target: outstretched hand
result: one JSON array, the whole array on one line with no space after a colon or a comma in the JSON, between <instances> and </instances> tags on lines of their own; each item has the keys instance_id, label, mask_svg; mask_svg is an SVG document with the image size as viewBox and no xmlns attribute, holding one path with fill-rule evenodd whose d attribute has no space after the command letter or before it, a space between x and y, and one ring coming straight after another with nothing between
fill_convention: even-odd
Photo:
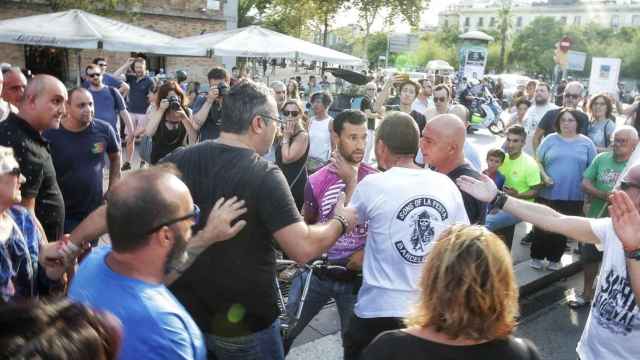
<instances>
[{"instance_id":1,"label":"outstretched hand","mask_svg":"<svg viewBox=\"0 0 640 360\"><path fill-rule=\"evenodd\" d=\"M459 188L473 197L481 201L486 202L491 202L496 196L498 190L495 184L491 178L481 173L481 181L474 178L464 175L458 178L456 182Z\"/></svg>"},{"instance_id":2,"label":"outstretched hand","mask_svg":"<svg viewBox=\"0 0 640 360\"><path fill-rule=\"evenodd\" d=\"M620 240L625 251L631 251L640 249L640 214L630 198L624 191L615 191L608 197L611 204L608 208L616 234Z\"/></svg>"},{"instance_id":3,"label":"outstretched hand","mask_svg":"<svg viewBox=\"0 0 640 360\"><path fill-rule=\"evenodd\" d=\"M232 222L247 211L244 200L238 200L235 196L225 201L224 197L217 200L209 215L204 231L208 240L213 243L230 239L239 233L247 224L246 220L239 220L232 225Z\"/></svg>"}]
</instances>

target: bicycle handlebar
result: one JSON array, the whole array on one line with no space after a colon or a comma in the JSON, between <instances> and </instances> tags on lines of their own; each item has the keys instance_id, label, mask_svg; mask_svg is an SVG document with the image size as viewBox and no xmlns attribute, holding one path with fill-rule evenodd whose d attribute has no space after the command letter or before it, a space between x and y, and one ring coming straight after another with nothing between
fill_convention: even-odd
<instances>
[{"instance_id":1,"label":"bicycle handlebar","mask_svg":"<svg viewBox=\"0 0 640 360\"><path fill-rule=\"evenodd\" d=\"M283 259L276 259L276 265L287 265L285 266L293 265L306 268L307 269L316 269L339 270L349 270L345 266L335 265L331 265L327 263L326 259L319 259L314 261L310 264L298 264L296 261Z\"/></svg>"}]
</instances>

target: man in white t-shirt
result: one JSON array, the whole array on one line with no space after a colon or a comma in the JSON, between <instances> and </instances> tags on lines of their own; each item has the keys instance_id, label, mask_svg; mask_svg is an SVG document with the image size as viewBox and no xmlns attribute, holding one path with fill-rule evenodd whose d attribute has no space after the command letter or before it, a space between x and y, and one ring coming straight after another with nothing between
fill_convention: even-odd
<instances>
[{"instance_id":1,"label":"man in white t-shirt","mask_svg":"<svg viewBox=\"0 0 640 360\"><path fill-rule=\"evenodd\" d=\"M434 106L432 97L433 93L432 83L427 79L422 79L418 81L421 87L418 95L414 101L411 109L420 113L424 115L427 109Z\"/></svg>"},{"instance_id":2,"label":"man in white t-shirt","mask_svg":"<svg viewBox=\"0 0 640 360\"><path fill-rule=\"evenodd\" d=\"M329 161L333 147L331 137L332 117L328 115L328 110L332 102L332 96L327 92L318 92L311 95L310 102L314 115L310 118L309 125L309 138L310 144L307 167L310 172L314 172L327 164Z\"/></svg>"},{"instance_id":3,"label":"man in white t-shirt","mask_svg":"<svg viewBox=\"0 0 640 360\"><path fill-rule=\"evenodd\" d=\"M537 128L539 123L547 111L557 109L557 105L550 101L550 86L546 83L541 82L537 84L534 99L534 103L526 112L523 119L523 125L527 133L527 137L524 149L525 153L535 157L533 146L533 135Z\"/></svg>"},{"instance_id":4,"label":"man in white t-shirt","mask_svg":"<svg viewBox=\"0 0 640 360\"><path fill-rule=\"evenodd\" d=\"M422 266L428 254L443 230L455 223L469 223L460 192L452 181L445 175L415 166L414 155L418 149L419 136L417 123L407 114L395 111L387 114L376 133L375 153L380 168L385 169L385 173L371 174L358 183L351 199L351 206L356 208L361 222L368 222L367 240L365 244L362 287L359 292L354 311L344 338L344 360L357 359L364 348L381 332L403 327L402 321L416 300L419 292L418 284Z\"/></svg>"},{"instance_id":5,"label":"man in white t-shirt","mask_svg":"<svg viewBox=\"0 0 640 360\"><path fill-rule=\"evenodd\" d=\"M640 295L640 224L640 164L635 164L625 173L617 189L609 199L613 205L610 209L611 218L586 218L563 215L548 207L507 196L497 190L494 183L486 176L480 181L467 177L459 178L458 184L462 190L481 200L491 201L494 206L501 208L519 218L549 231L559 233L582 242L595 244L603 248L603 259L591 311L577 348L577 352L581 360L595 360L608 359L625 360L638 359L640 352L640 310L637 305Z\"/></svg>"}]
</instances>

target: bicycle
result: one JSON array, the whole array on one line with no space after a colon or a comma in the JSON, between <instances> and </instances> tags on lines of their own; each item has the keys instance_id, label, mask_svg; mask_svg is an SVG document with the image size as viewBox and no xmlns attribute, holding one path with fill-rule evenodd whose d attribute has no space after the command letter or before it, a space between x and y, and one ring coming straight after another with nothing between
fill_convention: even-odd
<instances>
[{"instance_id":1,"label":"bicycle","mask_svg":"<svg viewBox=\"0 0 640 360\"><path fill-rule=\"evenodd\" d=\"M283 339L286 339L289 330L292 329L300 318L304 305L313 273L318 270L330 270L347 271L348 269L343 266L329 264L326 254L319 259L314 261L310 264L299 264L293 260L277 259L276 264L277 268L295 266L296 271L291 279L301 275L307 269L298 306L291 319L286 308L287 303L284 295L282 289L281 281L278 275L280 271L276 271L274 281L278 296L278 306L280 313L279 317L280 323L280 331Z\"/></svg>"}]
</instances>

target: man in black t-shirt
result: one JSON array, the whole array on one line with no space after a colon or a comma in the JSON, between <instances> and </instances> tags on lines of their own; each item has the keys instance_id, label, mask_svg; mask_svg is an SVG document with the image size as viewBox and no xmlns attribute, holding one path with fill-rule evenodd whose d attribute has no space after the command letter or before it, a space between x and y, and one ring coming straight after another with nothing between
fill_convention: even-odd
<instances>
[{"instance_id":1,"label":"man in black t-shirt","mask_svg":"<svg viewBox=\"0 0 640 360\"><path fill-rule=\"evenodd\" d=\"M286 180L279 168L261 157L271 146L280 120L275 100L269 88L247 81L234 86L225 97L222 110L221 132L218 140L203 142L190 147L177 150L163 160L176 164L205 218L218 198L236 196L245 201L248 212L241 218L247 221L247 226L233 238L205 250L188 270L172 285L171 290L187 309L208 338L209 350L220 355L224 353L246 358L283 359L284 355L277 318L278 314L273 278L275 271L275 257L272 241L273 237L289 257L300 263L306 262L328 249L345 230L350 230L357 221L356 210L344 207L344 201L338 201L333 219L324 224L308 226L303 222L287 184Z\"/></svg>"},{"instance_id":2,"label":"man in black t-shirt","mask_svg":"<svg viewBox=\"0 0 640 360\"><path fill-rule=\"evenodd\" d=\"M220 93L220 89L228 89L230 81L228 72L224 68L216 67L209 71L208 75L209 87L208 93L202 104L194 115L195 128L200 131L199 136L199 141L210 140L216 140L220 135L220 124L224 94Z\"/></svg>"},{"instance_id":3,"label":"man in black t-shirt","mask_svg":"<svg viewBox=\"0 0 640 360\"><path fill-rule=\"evenodd\" d=\"M65 111L65 102L67 98L67 92L63 84L57 78L47 75L39 75L34 77L27 86L23 99L19 104L19 116L13 113L0 125L0 145L12 148L26 181L21 187L22 199L22 205L35 214L42 225L49 241L56 241L63 233L65 210L62 194L58 185L54 166L47 142L41 135L44 130L52 128L58 128L62 117Z\"/></svg>"},{"instance_id":4,"label":"man in black t-shirt","mask_svg":"<svg viewBox=\"0 0 640 360\"><path fill-rule=\"evenodd\" d=\"M423 155L426 162L437 171L446 175L456 183L456 179L462 175L466 175L478 179L482 176L466 162L464 154L464 146L466 134L465 126L462 120L455 115L450 114L436 115L429 121L422 134L421 149ZM461 191L466 211L471 224L484 224L486 215L486 204L476 199L470 195Z\"/></svg>"},{"instance_id":5,"label":"man in black t-shirt","mask_svg":"<svg viewBox=\"0 0 640 360\"><path fill-rule=\"evenodd\" d=\"M574 81L566 85L563 98L564 100L563 106L576 110L578 123L578 133L587 135L589 123L588 115L576 108L581 101L584 88L580 82ZM535 154L543 138L552 133L557 132L555 128L556 119L562 108L551 110L546 112L538 124L533 136L532 142L534 153Z\"/></svg>"}]
</instances>

